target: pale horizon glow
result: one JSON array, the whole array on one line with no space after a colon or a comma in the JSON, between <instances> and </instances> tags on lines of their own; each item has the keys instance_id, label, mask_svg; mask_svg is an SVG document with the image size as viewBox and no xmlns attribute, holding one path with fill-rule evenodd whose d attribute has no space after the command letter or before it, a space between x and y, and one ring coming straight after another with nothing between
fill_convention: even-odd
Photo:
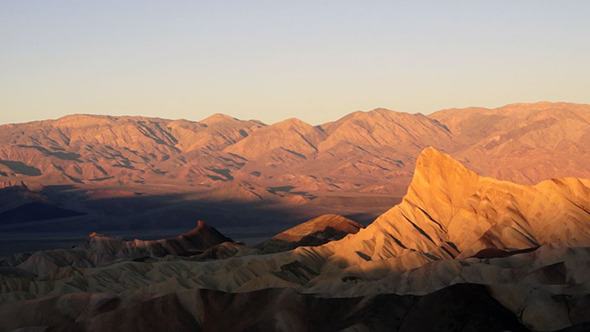
<instances>
[{"instance_id":1,"label":"pale horizon glow","mask_svg":"<svg viewBox=\"0 0 590 332\"><path fill-rule=\"evenodd\" d=\"M295 117L312 124L321 124L358 110L369 110L380 107L413 113L420 112L426 114L443 109L475 106L492 108L518 102L559 101L590 104L590 2L586 1L537 1L290 1L202 1L180 2L146 1L13 1L0 3L0 124L57 118L70 114L140 115L172 119L201 120L215 113L223 113L242 119L257 119L269 124Z\"/></svg>"}]
</instances>

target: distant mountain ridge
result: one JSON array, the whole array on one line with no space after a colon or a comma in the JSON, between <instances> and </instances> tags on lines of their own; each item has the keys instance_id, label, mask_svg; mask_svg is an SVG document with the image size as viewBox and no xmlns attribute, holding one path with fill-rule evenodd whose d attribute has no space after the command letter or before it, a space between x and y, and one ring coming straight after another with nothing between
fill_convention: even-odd
<instances>
[{"instance_id":1,"label":"distant mountain ridge","mask_svg":"<svg viewBox=\"0 0 590 332\"><path fill-rule=\"evenodd\" d=\"M514 104L495 109L474 108L442 110L429 115L401 113L384 109L352 113L334 122L313 126L294 118L270 125L254 120L244 121L220 113L198 122L141 117L82 115L72 115L58 119L0 126L0 182L5 187L23 183L32 188L56 184L70 184L93 187L124 186L174 191L188 190L205 192L214 199L223 198L243 201L278 200L299 204L327 195L385 195L402 197L409 185L417 156L424 147L433 146L451 155L482 174L520 183L532 184L548 178L568 176L589 178L590 170L586 161L590 159L590 105L542 102L531 104Z\"/></svg>"}]
</instances>

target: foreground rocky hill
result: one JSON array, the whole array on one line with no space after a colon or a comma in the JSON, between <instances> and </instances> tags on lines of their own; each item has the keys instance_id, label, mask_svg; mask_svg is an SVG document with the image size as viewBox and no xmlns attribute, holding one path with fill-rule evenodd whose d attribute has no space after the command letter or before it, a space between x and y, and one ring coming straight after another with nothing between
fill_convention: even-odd
<instances>
[{"instance_id":1,"label":"foreground rocky hill","mask_svg":"<svg viewBox=\"0 0 590 332\"><path fill-rule=\"evenodd\" d=\"M184 257L173 252L163 257L151 254L149 260L138 260L135 255L98 266L88 266L74 254L77 249L47 251L27 257L16 257L2 269L0 317L3 322L2 330L10 331L25 326L43 326L58 330L98 330L122 325L127 330L161 329L165 321L174 330L338 330L359 331L382 330L417 331L442 330L523 330L554 331L572 328L584 331L590 324L590 180L571 178L549 180L533 185L521 185L480 176L449 156L433 148L427 148L419 155L412 182L404 199L365 228L340 240L313 247L300 247L290 251L265 255L236 243L219 258L198 253Z\"/></svg>"}]
</instances>

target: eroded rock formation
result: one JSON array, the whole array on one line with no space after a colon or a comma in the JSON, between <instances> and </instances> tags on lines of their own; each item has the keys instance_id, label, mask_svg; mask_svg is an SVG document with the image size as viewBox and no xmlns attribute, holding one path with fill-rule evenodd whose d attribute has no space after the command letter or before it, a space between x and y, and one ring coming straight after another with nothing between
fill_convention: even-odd
<instances>
[{"instance_id":1,"label":"eroded rock formation","mask_svg":"<svg viewBox=\"0 0 590 332\"><path fill-rule=\"evenodd\" d=\"M378 330L429 330L436 324L444 329L479 329L556 331L574 326L582 330L590 321L590 180L572 178L548 180L535 185L521 185L479 176L449 156L433 148L427 148L420 154L408 193L401 202L358 233L316 247L300 247L290 251L266 255L230 242L216 235L206 245L226 248L231 254L207 256L202 253L186 256L168 250L166 256L150 255L150 260L125 259L125 250L113 250L124 255L97 267L50 263L77 261L77 249L45 252L22 258L24 262L2 269L0 315L7 331L24 326L47 326L58 329L74 327L91 330L109 327L118 322L133 331L147 327L137 317L144 313L159 312L150 318L160 317L176 328L212 331L220 328L292 330L300 331L330 329L355 331ZM151 241L147 247L177 248L188 241L182 237L171 242ZM334 325L325 325L330 316L340 318ZM425 311L433 314L426 319L422 316Z\"/></svg>"}]
</instances>

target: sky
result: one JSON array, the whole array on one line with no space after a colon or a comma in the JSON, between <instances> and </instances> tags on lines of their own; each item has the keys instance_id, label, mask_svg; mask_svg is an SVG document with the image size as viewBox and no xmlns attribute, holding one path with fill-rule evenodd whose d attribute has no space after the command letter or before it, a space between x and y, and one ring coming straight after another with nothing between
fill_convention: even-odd
<instances>
[{"instance_id":1,"label":"sky","mask_svg":"<svg viewBox=\"0 0 590 332\"><path fill-rule=\"evenodd\" d=\"M560 101L590 103L590 1L378 1L255 1L51 1L0 1L0 123L14 123L56 118L69 114L143 115L172 119L200 120L214 113L225 113L241 119L258 119L270 124L293 116L315 125L331 121L351 112L382 107L404 112L428 114L440 109L471 106L496 107L515 102Z\"/></svg>"}]
</instances>

